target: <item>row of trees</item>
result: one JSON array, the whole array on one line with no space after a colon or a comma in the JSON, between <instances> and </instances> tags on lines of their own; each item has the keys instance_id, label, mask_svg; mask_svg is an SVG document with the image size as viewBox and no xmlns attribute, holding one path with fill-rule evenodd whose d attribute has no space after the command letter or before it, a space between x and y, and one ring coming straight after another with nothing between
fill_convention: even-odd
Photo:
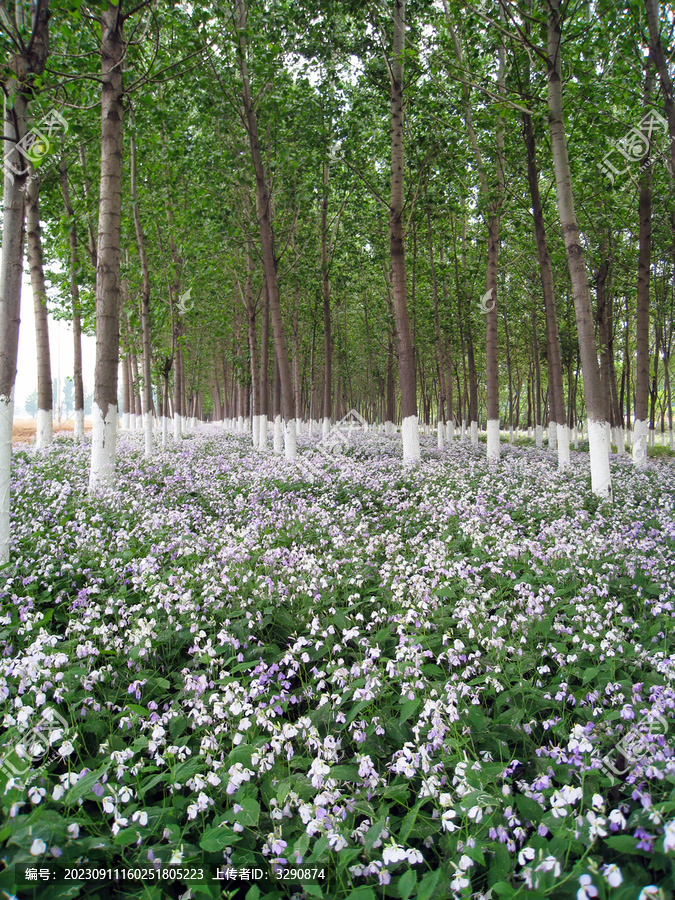
<instances>
[{"instance_id":1,"label":"row of trees","mask_svg":"<svg viewBox=\"0 0 675 900\"><path fill-rule=\"evenodd\" d=\"M52 312L74 322L76 435L83 434L81 331L95 331L97 344L90 488L114 479L119 363L124 411L143 416L146 455L154 453L153 418L179 439L185 417L206 414L217 420L251 418L253 443L264 450L271 417L290 460L296 455L296 420L321 419L323 431L353 405L371 421L400 422L404 460L419 459L419 421L439 423L439 443L453 438L455 423L477 443L479 418L486 425L488 458L500 457L500 425L541 428L546 420L561 469L569 463L570 427L587 418L593 492L610 498L609 428L621 453L632 425L634 460L642 466L648 422L672 420L670 393L675 215L671 202L675 125L669 66L671 41L656 1L562 5L556 0L466 5L450 0L360 2L224 0L186 7L163 0L129 1L8 0L0 9L5 105L5 165L0 327L0 546L7 559L12 412L24 239L33 290L38 342L38 444L50 441L52 408L46 284L52 285Z\"/></svg>"}]
</instances>

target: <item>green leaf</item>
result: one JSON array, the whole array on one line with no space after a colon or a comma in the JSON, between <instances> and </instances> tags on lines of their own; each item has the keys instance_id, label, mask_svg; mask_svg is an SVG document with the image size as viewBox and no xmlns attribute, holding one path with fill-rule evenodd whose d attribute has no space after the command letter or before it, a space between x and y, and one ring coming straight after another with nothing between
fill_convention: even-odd
<instances>
[{"instance_id":1,"label":"green leaf","mask_svg":"<svg viewBox=\"0 0 675 900\"><path fill-rule=\"evenodd\" d=\"M398 885L399 894L402 900L409 900L410 897L416 885L416 874L411 868L399 878Z\"/></svg>"},{"instance_id":2,"label":"green leaf","mask_svg":"<svg viewBox=\"0 0 675 900\"><path fill-rule=\"evenodd\" d=\"M216 852L220 851L231 844L231 842L239 837L229 828L221 826L208 829L204 834L199 842L200 847L208 852Z\"/></svg>"},{"instance_id":3,"label":"green leaf","mask_svg":"<svg viewBox=\"0 0 675 900\"><path fill-rule=\"evenodd\" d=\"M347 896L346 900L377 900L376 896L372 888L365 886L361 886L353 891Z\"/></svg>"},{"instance_id":4,"label":"green leaf","mask_svg":"<svg viewBox=\"0 0 675 900\"><path fill-rule=\"evenodd\" d=\"M386 817L383 816L367 830L364 840L364 845L366 850L369 851L373 848L374 843L378 840L386 823Z\"/></svg>"},{"instance_id":5,"label":"green leaf","mask_svg":"<svg viewBox=\"0 0 675 900\"><path fill-rule=\"evenodd\" d=\"M440 870L438 870L426 874L419 885L417 893L417 900L430 900L431 897L435 889L440 877Z\"/></svg>"},{"instance_id":6,"label":"green leaf","mask_svg":"<svg viewBox=\"0 0 675 900\"><path fill-rule=\"evenodd\" d=\"M260 813L260 807L257 801L251 798L245 798L241 802L242 809L235 814L235 819L240 824L249 827L253 827L258 824Z\"/></svg>"},{"instance_id":7,"label":"green leaf","mask_svg":"<svg viewBox=\"0 0 675 900\"><path fill-rule=\"evenodd\" d=\"M408 700L402 704L401 711L399 718L399 723L402 724L410 718L419 706L420 702L417 698L412 700Z\"/></svg>"}]
</instances>

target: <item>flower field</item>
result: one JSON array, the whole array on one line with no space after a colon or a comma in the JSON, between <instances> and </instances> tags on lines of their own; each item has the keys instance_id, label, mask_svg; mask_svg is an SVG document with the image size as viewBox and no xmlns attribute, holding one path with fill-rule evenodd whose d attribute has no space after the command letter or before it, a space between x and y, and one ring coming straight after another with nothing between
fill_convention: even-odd
<instances>
[{"instance_id":1,"label":"flower field","mask_svg":"<svg viewBox=\"0 0 675 900\"><path fill-rule=\"evenodd\" d=\"M338 462L314 452L306 436L299 439L299 464L250 450L250 438L208 428L146 462L140 434L120 435L116 491L87 497L88 448L59 437L48 453L15 453L13 568L2 576L0 687L2 699L2 896L172 898L422 898L672 898L675 885L675 708L673 634L675 591L675 461L663 457L638 473L628 459L612 459L614 504L599 506L589 487L588 454L573 452L570 472L560 476L553 453L504 445L500 464L490 469L483 451L458 442L439 452L434 439L422 437L423 463L405 471L397 438L360 434ZM26 867L49 868L50 883L23 886L17 873ZM98 880L54 880L71 868L113 872Z\"/></svg>"}]
</instances>

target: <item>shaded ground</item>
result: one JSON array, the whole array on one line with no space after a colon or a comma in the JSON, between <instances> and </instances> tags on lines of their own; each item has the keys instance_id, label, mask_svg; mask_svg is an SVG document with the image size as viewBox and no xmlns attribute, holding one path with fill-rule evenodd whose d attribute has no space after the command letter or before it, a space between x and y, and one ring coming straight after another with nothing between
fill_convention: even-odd
<instances>
[{"instance_id":1,"label":"shaded ground","mask_svg":"<svg viewBox=\"0 0 675 900\"><path fill-rule=\"evenodd\" d=\"M13 442L26 442L35 438L37 427L37 420L19 420L14 422L13 427ZM53 428L54 433L73 433L74 428L74 424L73 420L67 420L58 425L55 422ZM84 427L85 433L91 431L91 421L85 420Z\"/></svg>"}]
</instances>

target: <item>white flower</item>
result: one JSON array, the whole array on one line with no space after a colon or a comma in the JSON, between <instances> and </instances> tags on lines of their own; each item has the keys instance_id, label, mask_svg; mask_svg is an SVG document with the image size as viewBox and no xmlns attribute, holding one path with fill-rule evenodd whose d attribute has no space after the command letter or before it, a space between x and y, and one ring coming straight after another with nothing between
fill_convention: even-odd
<instances>
[{"instance_id":1,"label":"white flower","mask_svg":"<svg viewBox=\"0 0 675 900\"><path fill-rule=\"evenodd\" d=\"M397 863L406 859L407 855L406 849L394 843L386 847L383 852L383 861L385 865L392 863Z\"/></svg>"},{"instance_id":2,"label":"white flower","mask_svg":"<svg viewBox=\"0 0 675 900\"><path fill-rule=\"evenodd\" d=\"M657 886L653 885L649 885L644 887L638 896L638 900L659 900L663 895Z\"/></svg>"},{"instance_id":3,"label":"white flower","mask_svg":"<svg viewBox=\"0 0 675 900\"><path fill-rule=\"evenodd\" d=\"M31 846L29 853L34 856L38 856L43 854L47 851L47 846L43 840L39 839L34 839Z\"/></svg>"},{"instance_id":4,"label":"white flower","mask_svg":"<svg viewBox=\"0 0 675 900\"><path fill-rule=\"evenodd\" d=\"M536 867L535 871L539 871L546 872L553 871L555 877L558 878L561 874L562 869L560 863L556 857L549 855L543 859L541 863Z\"/></svg>"},{"instance_id":5,"label":"white flower","mask_svg":"<svg viewBox=\"0 0 675 900\"><path fill-rule=\"evenodd\" d=\"M418 864L424 862L424 858L419 850L415 849L409 849L407 852L407 858L408 862L412 865Z\"/></svg>"},{"instance_id":6,"label":"white flower","mask_svg":"<svg viewBox=\"0 0 675 900\"><path fill-rule=\"evenodd\" d=\"M536 854L534 848L530 847L525 847L518 853L518 863L521 865L525 865L526 863L534 860Z\"/></svg>"},{"instance_id":7,"label":"white flower","mask_svg":"<svg viewBox=\"0 0 675 900\"><path fill-rule=\"evenodd\" d=\"M674 820L665 825L664 833L663 852L668 853L675 850L675 820Z\"/></svg>"},{"instance_id":8,"label":"white flower","mask_svg":"<svg viewBox=\"0 0 675 900\"><path fill-rule=\"evenodd\" d=\"M310 768L311 782L315 788L319 788L323 785L325 778L330 772L330 767L324 763L321 759L315 759Z\"/></svg>"},{"instance_id":9,"label":"white flower","mask_svg":"<svg viewBox=\"0 0 675 900\"><path fill-rule=\"evenodd\" d=\"M345 839L340 833L336 832L330 832L328 835L328 843L330 848L335 851L338 852L348 846L348 843Z\"/></svg>"},{"instance_id":10,"label":"white flower","mask_svg":"<svg viewBox=\"0 0 675 900\"><path fill-rule=\"evenodd\" d=\"M584 874L579 877L580 888L577 892L577 900L592 900L598 896L598 889L593 885L591 876L587 874Z\"/></svg>"},{"instance_id":11,"label":"white flower","mask_svg":"<svg viewBox=\"0 0 675 900\"><path fill-rule=\"evenodd\" d=\"M128 826L128 819L116 817L113 825L111 829L113 835L117 835L120 830Z\"/></svg>"},{"instance_id":12,"label":"white flower","mask_svg":"<svg viewBox=\"0 0 675 900\"><path fill-rule=\"evenodd\" d=\"M623 881L621 870L616 864L607 864L602 867L602 874L611 887L617 887L621 885Z\"/></svg>"},{"instance_id":13,"label":"white flower","mask_svg":"<svg viewBox=\"0 0 675 900\"><path fill-rule=\"evenodd\" d=\"M471 859L468 855L464 854L460 859L458 864L459 868L462 872L465 872L475 864L473 859Z\"/></svg>"},{"instance_id":14,"label":"white flower","mask_svg":"<svg viewBox=\"0 0 675 900\"><path fill-rule=\"evenodd\" d=\"M182 863L183 855L183 846L182 844L178 850L174 850L171 857L169 861L169 865L179 865Z\"/></svg>"},{"instance_id":15,"label":"white flower","mask_svg":"<svg viewBox=\"0 0 675 900\"><path fill-rule=\"evenodd\" d=\"M74 748L73 744L69 741L65 741L58 749L58 754L63 757L68 756L74 752Z\"/></svg>"},{"instance_id":16,"label":"white flower","mask_svg":"<svg viewBox=\"0 0 675 900\"><path fill-rule=\"evenodd\" d=\"M141 826L147 825L148 819L148 815L146 811L137 810L132 816L132 821L137 822Z\"/></svg>"},{"instance_id":17,"label":"white flower","mask_svg":"<svg viewBox=\"0 0 675 900\"><path fill-rule=\"evenodd\" d=\"M73 823L67 826L67 831L73 840L74 839L78 838L80 829L79 824Z\"/></svg>"},{"instance_id":18,"label":"white flower","mask_svg":"<svg viewBox=\"0 0 675 900\"><path fill-rule=\"evenodd\" d=\"M442 829L450 833L457 830L458 826L454 824L451 820L457 816L456 810L452 809L448 809L443 812L441 819Z\"/></svg>"}]
</instances>

